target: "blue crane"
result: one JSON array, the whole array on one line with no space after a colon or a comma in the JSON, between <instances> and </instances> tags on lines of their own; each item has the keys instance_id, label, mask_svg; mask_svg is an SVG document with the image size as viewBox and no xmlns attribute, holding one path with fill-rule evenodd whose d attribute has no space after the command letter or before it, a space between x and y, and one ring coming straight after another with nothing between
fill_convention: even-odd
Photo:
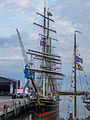
<instances>
[{"instance_id":1,"label":"blue crane","mask_svg":"<svg viewBox=\"0 0 90 120\"><path fill-rule=\"evenodd\" d=\"M32 80L35 80L35 72L28 72L28 68L29 68L33 65L32 61L29 63L27 55L22 41L20 34L18 29L16 29L18 37L20 44L23 56L25 64L25 68L24 72L25 74L25 78L27 78L27 80L24 85L23 88L24 88L24 92L25 92L25 88L28 87L30 89L31 89L30 84L30 80L31 78L31 81L34 87L36 92L37 92L34 81ZM31 76L32 77L30 77L30 76Z\"/></svg>"}]
</instances>

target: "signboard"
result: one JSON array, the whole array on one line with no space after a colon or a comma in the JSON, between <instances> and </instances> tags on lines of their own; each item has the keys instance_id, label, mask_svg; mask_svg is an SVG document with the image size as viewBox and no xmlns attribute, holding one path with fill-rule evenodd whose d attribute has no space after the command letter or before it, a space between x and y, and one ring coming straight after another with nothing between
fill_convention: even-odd
<instances>
[{"instance_id":1,"label":"signboard","mask_svg":"<svg viewBox=\"0 0 90 120\"><path fill-rule=\"evenodd\" d=\"M23 94L23 89L17 89L17 94Z\"/></svg>"}]
</instances>

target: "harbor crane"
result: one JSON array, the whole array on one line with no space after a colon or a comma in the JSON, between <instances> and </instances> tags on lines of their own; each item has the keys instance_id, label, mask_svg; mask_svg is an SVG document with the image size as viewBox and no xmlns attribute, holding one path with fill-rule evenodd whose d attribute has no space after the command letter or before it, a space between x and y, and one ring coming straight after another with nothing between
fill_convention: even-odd
<instances>
[{"instance_id":1,"label":"harbor crane","mask_svg":"<svg viewBox=\"0 0 90 120\"><path fill-rule=\"evenodd\" d=\"M23 56L25 64L25 65L29 65L27 54L26 56L26 53L22 40L18 29L16 29L18 37L20 44ZM31 66L27 66L29 67Z\"/></svg>"},{"instance_id":2,"label":"harbor crane","mask_svg":"<svg viewBox=\"0 0 90 120\"><path fill-rule=\"evenodd\" d=\"M25 69L26 67L30 68L33 64L32 61L30 64L25 50L25 49L21 38L20 33L18 29L16 29L16 30L20 44L23 56L25 64ZM25 94L25 88L28 87L26 88L31 89L30 84L30 78L28 77L27 76L27 81L25 83L23 87L24 91ZM32 79L31 78L32 83L33 84L34 84Z\"/></svg>"}]
</instances>

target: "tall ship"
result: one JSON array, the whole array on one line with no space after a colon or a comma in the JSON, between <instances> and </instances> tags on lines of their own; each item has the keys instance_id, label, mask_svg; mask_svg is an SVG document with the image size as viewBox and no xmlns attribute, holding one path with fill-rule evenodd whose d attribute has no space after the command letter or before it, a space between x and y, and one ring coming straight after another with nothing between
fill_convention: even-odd
<instances>
[{"instance_id":1,"label":"tall ship","mask_svg":"<svg viewBox=\"0 0 90 120\"><path fill-rule=\"evenodd\" d=\"M48 11L50 10L46 10L46 6L44 4L44 14L38 13L37 11L37 15L38 15L43 18L43 23L42 25L37 23L32 23L35 25L41 28L42 29L42 33L39 34L40 38L40 41L39 46L41 47L41 51L34 50L28 49L27 53L30 58L30 60L34 59L34 63L35 61L37 62L33 64L39 64L38 65L38 69L34 67L36 66L34 65L33 65L31 61L29 63L26 56L24 60L26 61L25 63L25 65L26 63L24 72L25 74L25 78L27 78L27 82L26 82L25 86L32 83L33 91L32 95L30 99L33 111L34 114L39 118L47 116L51 114L55 114L59 112L59 100L60 102L59 95L59 88L60 80L63 80L64 74L63 74L60 72L61 68L61 58L59 55L55 54L52 52L53 48L55 48L52 44L52 42L56 42L59 41L55 38L51 37L50 33L55 34L56 32L56 31L50 28L50 22L54 23L55 21L49 17L53 15ZM21 40L20 35L18 30L17 28L17 32L18 34L19 40ZM22 52L24 48L24 47L21 41L20 42L22 47ZM25 56L25 50L23 53L23 56Z\"/></svg>"}]
</instances>

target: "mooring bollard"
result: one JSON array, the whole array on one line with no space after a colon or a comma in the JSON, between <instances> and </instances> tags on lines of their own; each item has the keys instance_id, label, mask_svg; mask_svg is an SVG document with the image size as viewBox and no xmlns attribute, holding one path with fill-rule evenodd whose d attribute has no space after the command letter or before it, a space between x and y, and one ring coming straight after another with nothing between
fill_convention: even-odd
<instances>
[{"instance_id":1,"label":"mooring bollard","mask_svg":"<svg viewBox=\"0 0 90 120\"><path fill-rule=\"evenodd\" d=\"M17 115L16 110L16 102L14 102L14 116L16 116Z\"/></svg>"},{"instance_id":2,"label":"mooring bollard","mask_svg":"<svg viewBox=\"0 0 90 120\"><path fill-rule=\"evenodd\" d=\"M21 102L19 100L19 113L21 109Z\"/></svg>"},{"instance_id":3,"label":"mooring bollard","mask_svg":"<svg viewBox=\"0 0 90 120\"><path fill-rule=\"evenodd\" d=\"M14 105L14 99L13 101L13 107Z\"/></svg>"},{"instance_id":4,"label":"mooring bollard","mask_svg":"<svg viewBox=\"0 0 90 120\"><path fill-rule=\"evenodd\" d=\"M4 111L5 119L7 119L7 105L4 105Z\"/></svg>"},{"instance_id":5,"label":"mooring bollard","mask_svg":"<svg viewBox=\"0 0 90 120\"><path fill-rule=\"evenodd\" d=\"M24 99L24 112L26 108L26 101Z\"/></svg>"}]
</instances>

